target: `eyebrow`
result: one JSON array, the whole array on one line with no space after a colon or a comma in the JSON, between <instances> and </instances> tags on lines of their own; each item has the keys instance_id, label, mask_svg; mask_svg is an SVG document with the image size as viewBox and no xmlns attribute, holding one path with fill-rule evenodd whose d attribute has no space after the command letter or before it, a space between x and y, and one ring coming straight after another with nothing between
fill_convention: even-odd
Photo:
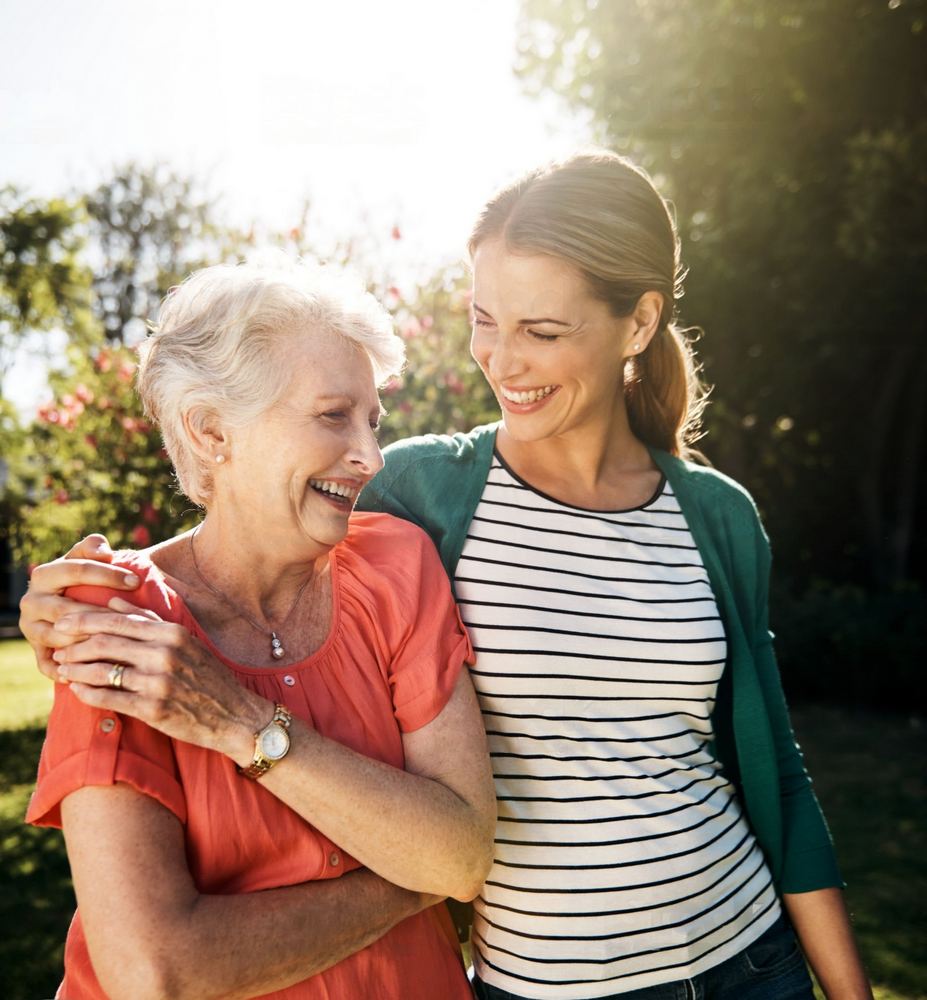
<instances>
[{"instance_id":1,"label":"eyebrow","mask_svg":"<svg viewBox=\"0 0 927 1000\"><path fill-rule=\"evenodd\" d=\"M568 327L573 325L567 322L551 318L523 318L519 320L519 325L551 324L564 327ZM473 310L487 317L492 318L491 314L474 302Z\"/></svg>"}]
</instances>

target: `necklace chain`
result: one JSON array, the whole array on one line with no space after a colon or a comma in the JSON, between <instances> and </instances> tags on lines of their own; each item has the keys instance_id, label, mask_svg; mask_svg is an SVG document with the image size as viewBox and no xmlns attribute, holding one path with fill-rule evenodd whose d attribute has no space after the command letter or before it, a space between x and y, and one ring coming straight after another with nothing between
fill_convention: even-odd
<instances>
[{"instance_id":1,"label":"necklace chain","mask_svg":"<svg viewBox=\"0 0 927 1000\"><path fill-rule=\"evenodd\" d=\"M200 529L201 525L197 525L190 536L190 546L193 565L195 571L200 580L207 590L242 617L255 630L262 633L270 632L271 650L271 656L278 660L285 656L285 651L276 629L269 629L266 624L262 625L257 622L216 587L207 580L200 568L197 558L194 540ZM295 598L285 618L279 627L280 631L284 630L292 617L305 590L314 577L310 576L299 588Z\"/></svg>"}]
</instances>

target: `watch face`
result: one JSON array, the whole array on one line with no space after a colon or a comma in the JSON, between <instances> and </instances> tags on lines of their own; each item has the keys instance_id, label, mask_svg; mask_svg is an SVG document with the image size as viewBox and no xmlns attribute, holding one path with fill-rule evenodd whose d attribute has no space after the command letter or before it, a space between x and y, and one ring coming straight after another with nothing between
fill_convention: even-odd
<instances>
[{"instance_id":1,"label":"watch face","mask_svg":"<svg viewBox=\"0 0 927 1000\"><path fill-rule=\"evenodd\" d=\"M277 725L270 725L262 734L260 743L262 753L271 760L278 760L285 755L289 747L289 736L285 729Z\"/></svg>"}]
</instances>

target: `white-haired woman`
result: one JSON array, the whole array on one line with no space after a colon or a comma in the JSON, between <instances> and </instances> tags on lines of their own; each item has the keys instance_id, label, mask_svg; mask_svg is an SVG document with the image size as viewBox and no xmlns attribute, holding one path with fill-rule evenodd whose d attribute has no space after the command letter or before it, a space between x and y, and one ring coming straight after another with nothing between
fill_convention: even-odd
<instances>
[{"instance_id":1,"label":"white-haired woman","mask_svg":"<svg viewBox=\"0 0 927 1000\"><path fill-rule=\"evenodd\" d=\"M64 829L79 908L67 940L61 997L249 997L267 994L286 998L468 997L469 988L442 897L474 897L489 867L495 810L482 725L464 662L471 656L438 556L422 531L387 515L351 515L357 494L383 464L374 435L381 411L376 386L402 363L402 349L386 315L370 296L321 268L241 265L206 268L171 292L142 354L137 385L147 411L160 425L183 490L207 511L199 528L145 551L118 553L108 571L138 584L131 606L100 610L120 592L86 565L71 614L58 622L58 631L84 637L60 657L61 673L28 819Z\"/></svg>"}]
</instances>

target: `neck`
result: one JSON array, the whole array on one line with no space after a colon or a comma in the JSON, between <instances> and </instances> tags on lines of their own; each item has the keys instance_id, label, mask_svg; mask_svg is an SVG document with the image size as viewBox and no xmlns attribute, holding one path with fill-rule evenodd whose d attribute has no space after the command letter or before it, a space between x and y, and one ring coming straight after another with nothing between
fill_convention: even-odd
<instances>
[{"instance_id":1,"label":"neck","mask_svg":"<svg viewBox=\"0 0 927 1000\"><path fill-rule=\"evenodd\" d=\"M232 606L243 611L272 630L281 626L298 595L314 590L314 584L328 572L328 548L317 547L317 551L293 558L285 542L275 543L266 530L255 532L244 527L238 522L222 516L221 507L209 510L202 524L189 537L188 549L191 573L185 574L198 589L218 591Z\"/></svg>"},{"instance_id":2,"label":"neck","mask_svg":"<svg viewBox=\"0 0 927 1000\"><path fill-rule=\"evenodd\" d=\"M515 440L502 426L497 437L497 447L505 460L521 475L530 482L555 476L571 483L577 491L593 498L603 489L609 489L615 480L629 473L644 472L654 467L647 447L631 432L623 397L618 395L612 410L604 412L591 421L563 433L532 441Z\"/></svg>"}]
</instances>

